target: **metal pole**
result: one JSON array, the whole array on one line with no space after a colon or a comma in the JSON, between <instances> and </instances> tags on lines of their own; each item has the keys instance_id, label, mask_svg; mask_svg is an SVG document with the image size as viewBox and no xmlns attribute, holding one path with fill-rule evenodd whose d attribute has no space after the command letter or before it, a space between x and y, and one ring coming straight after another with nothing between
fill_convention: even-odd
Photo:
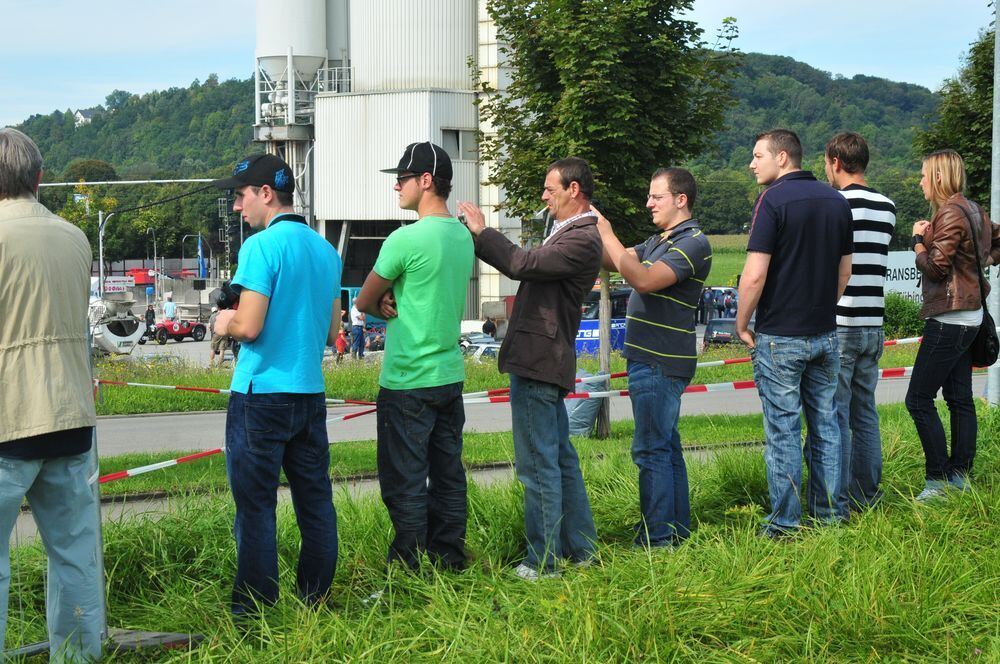
<instances>
[{"instance_id":1,"label":"metal pole","mask_svg":"<svg viewBox=\"0 0 1000 664\"><path fill-rule=\"evenodd\" d=\"M103 245L104 222L103 211L99 211L99 281L98 288L99 295L103 300L104 278Z\"/></svg>"},{"instance_id":2,"label":"metal pole","mask_svg":"<svg viewBox=\"0 0 1000 664\"><path fill-rule=\"evenodd\" d=\"M601 269L600 275L599 330L599 350L600 374L610 374L611 334L611 321L610 278L608 270ZM601 398L601 405L596 424L596 437L600 439L608 438L610 434L610 398Z\"/></svg>"},{"instance_id":3,"label":"metal pole","mask_svg":"<svg viewBox=\"0 0 1000 664\"><path fill-rule=\"evenodd\" d=\"M994 25L994 74L992 134L991 189L991 201L990 212L991 218L995 223L1000 217L1000 32L996 19L998 15L996 5L994 5L995 16ZM992 266L990 270L991 294L989 302L989 308L995 321L1000 319L1000 267ZM994 364L988 371L988 382L987 389L989 404L995 407L1000 405L1000 365Z\"/></svg>"},{"instance_id":4,"label":"metal pole","mask_svg":"<svg viewBox=\"0 0 1000 664\"><path fill-rule=\"evenodd\" d=\"M110 219L116 213L110 213L105 218L103 211L99 211L99 295L103 299L104 291L104 284L105 274L104 263L103 240L105 226Z\"/></svg>"},{"instance_id":5,"label":"metal pole","mask_svg":"<svg viewBox=\"0 0 1000 664\"><path fill-rule=\"evenodd\" d=\"M152 233L154 245L153 257L154 285L154 304L157 299L158 298L159 274L157 268L157 247L155 229L152 227L147 227L147 234Z\"/></svg>"}]
</instances>

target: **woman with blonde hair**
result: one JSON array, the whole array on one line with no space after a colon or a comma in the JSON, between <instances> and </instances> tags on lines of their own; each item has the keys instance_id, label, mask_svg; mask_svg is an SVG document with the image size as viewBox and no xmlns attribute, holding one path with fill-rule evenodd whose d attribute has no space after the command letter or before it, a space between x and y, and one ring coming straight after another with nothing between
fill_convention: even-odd
<instances>
[{"instance_id":1,"label":"woman with blonde hair","mask_svg":"<svg viewBox=\"0 0 1000 664\"><path fill-rule=\"evenodd\" d=\"M915 425L925 454L925 487L916 500L924 501L943 496L948 488L967 491L976 449L977 422L972 393L972 362L970 348L983 321L981 283L988 293L988 286L981 278L980 267L1000 262L1000 226L991 222L983 209L963 195L966 181L965 167L961 156L953 150L941 150L928 155L923 161L920 185L933 213L931 221L921 220L914 224L912 241L916 266L922 275L923 303L920 316L926 320L922 344L918 352L905 401ZM944 429L933 402L940 388L950 412L951 451L949 455Z\"/></svg>"}]
</instances>

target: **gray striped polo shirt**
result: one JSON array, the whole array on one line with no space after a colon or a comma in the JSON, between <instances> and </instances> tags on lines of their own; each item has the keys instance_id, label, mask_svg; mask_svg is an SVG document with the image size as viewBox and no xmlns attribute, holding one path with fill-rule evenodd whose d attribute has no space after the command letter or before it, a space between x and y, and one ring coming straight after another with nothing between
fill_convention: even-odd
<instances>
[{"instance_id":1,"label":"gray striped polo shirt","mask_svg":"<svg viewBox=\"0 0 1000 664\"><path fill-rule=\"evenodd\" d=\"M638 259L647 267L661 261L671 268L677 276L677 282L668 288L645 294L633 291L628 303L625 341L623 355L630 360L659 365L665 375L689 379L694 375L697 360L695 318L698 302L711 267L711 245L694 218L672 228L667 239L661 234L653 235L644 243L634 248Z\"/></svg>"}]
</instances>

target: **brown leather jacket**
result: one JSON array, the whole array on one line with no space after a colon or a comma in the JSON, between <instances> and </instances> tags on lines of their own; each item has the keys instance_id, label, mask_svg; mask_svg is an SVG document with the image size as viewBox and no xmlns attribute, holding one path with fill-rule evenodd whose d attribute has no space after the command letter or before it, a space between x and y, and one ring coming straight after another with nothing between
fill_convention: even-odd
<instances>
[{"instance_id":1,"label":"brown leather jacket","mask_svg":"<svg viewBox=\"0 0 1000 664\"><path fill-rule=\"evenodd\" d=\"M977 265L970 233L969 221L960 206L968 211L974 224L978 223L980 227L979 241L980 258L985 268L986 258L992 256L994 265L1000 261L1000 225L991 222L981 207L957 193L949 198L938 210L924 234L926 251L916 255L916 266L922 274L923 305L920 314L923 319L950 311L975 310L981 307L980 287L977 272ZM987 296L990 289L987 282Z\"/></svg>"},{"instance_id":2,"label":"brown leather jacket","mask_svg":"<svg viewBox=\"0 0 1000 664\"><path fill-rule=\"evenodd\" d=\"M593 286L601 265L603 247L594 216L586 216L571 222L556 233L542 246L529 250L516 246L497 230L486 227L475 241L476 255L509 277L521 281L506 334L498 356L498 369L526 378L558 385L569 392L574 389L576 365L575 341L581 319L583 299Z\"/></svg>"}]
</instances>

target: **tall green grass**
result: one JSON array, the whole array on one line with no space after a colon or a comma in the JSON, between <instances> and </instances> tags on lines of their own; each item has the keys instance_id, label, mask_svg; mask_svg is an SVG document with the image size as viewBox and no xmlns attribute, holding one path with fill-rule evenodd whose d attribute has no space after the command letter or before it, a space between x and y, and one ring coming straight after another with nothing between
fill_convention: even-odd
<instances>
[{"instance_id":1,"label":"tall green grass","mask_svg":"<svg viewBox=\"0 0 1000 664\"><path fill-rule=\"evenodd\" d=\"M418 575L385 568L384 558L392 527L377 497L335 496L340 518L340 561L328 608L307 610L293 598L294 564L299 541L290 507L283 504L278 524L282 601L246 631L233 628L226 611L236 555L230 534L232 507L226 497L197 496L156 521L126 519L105 528L111 626L202 633L207 640L194 651L120 655L110 661L219 662L587 662L692 661L711 662L1000 661L1000 451L1000 416L982 412L981 450L976 462L975 490L935 505L916 504L911 498L922 487L923 461L919 445L899 412L885 416L885 501L843 527L810 530L779 544L754 535L768 502L760 451L728 451L711 463L690 463L692 509L696 522L693 536L678 552L636 550L631 547L631 524L638 518L635 473L626 448L581 456L599 533L599 562L589 568L564 570L562 578L531 584L515 578L510 570L523 553L521 491L515 481L470 489L469 547L472 567L464 573L439 573L428 567ZM42 639L44 554L34 545L16 550L10 632L23 640ZM372 592L385 590L380 602L365 601Z\"/></svg>"}]
</instances>

